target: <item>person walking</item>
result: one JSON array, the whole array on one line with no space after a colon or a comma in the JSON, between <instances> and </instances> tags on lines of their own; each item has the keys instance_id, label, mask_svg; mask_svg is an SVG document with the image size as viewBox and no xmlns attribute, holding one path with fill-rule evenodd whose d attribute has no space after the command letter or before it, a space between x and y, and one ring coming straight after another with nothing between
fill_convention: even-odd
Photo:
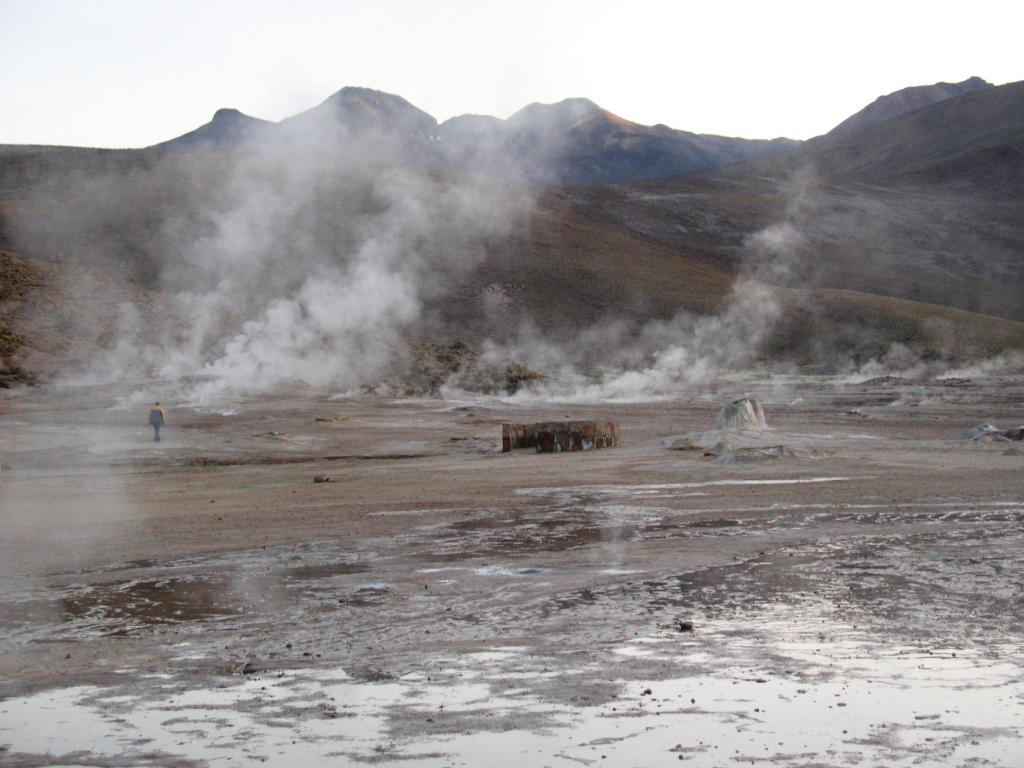
<instances>
[{"instance_id":1,"label":"person walking","mask_svg":"<svg viewBox=\"0 0 1024 768\"><path fill-rule=\"evenodd\" d=\"M166 416L164 408L157 401L151 408L149 412L149 424L154 428L154 442L160 442L160 428L166 424Z\"/></svg>"}]
</instances>

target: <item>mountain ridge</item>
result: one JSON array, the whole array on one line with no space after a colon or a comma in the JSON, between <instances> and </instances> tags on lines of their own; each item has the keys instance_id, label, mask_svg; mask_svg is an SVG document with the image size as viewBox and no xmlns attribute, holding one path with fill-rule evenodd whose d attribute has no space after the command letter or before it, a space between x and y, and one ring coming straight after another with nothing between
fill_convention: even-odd
<instances>
[{"instance_id":1,"label":"mountain ridge","mask_svg":"<svg viewBox=\"0 0 1024 768\"><path fill-rule=\"evenodd\" d=\"M973 76L957 83L940 82L929 85L907 87L882 96L844 120L828 132L825 136L834 136L854 130L926 107L934 103L963 94L994 87L994 85L977 76Z\"/></svg>"},{"instance_id":2,"label":"mountain ridge","mask_svg":"<svg viewBox=\"0 0 1024 768\"><path fill-rule=\"evenodd\" d=\"M250 142L315 140L330 143L374 134L406 146L403 156L410 161L470 168L548 184L621 184L713 172L754 162L753 168L776 168L798 155L818 161L831 174L829 155L837 155L837 148L879 125L969 95L1001 89L976 76L960 82L907 87L879 97L822 135L803 142L785 138L755 139L694 133L660 124L643 125L616 114L585 97L572 97L551 103L531 102L506 119L485 115L460 114L441 122L399 95L364 87L344 86L317 105L275 123L228 108L218 109L209 122L189 132L142 150L188 150L200 147L226 148ZM960 161L956 167L934 173L936 177L961 178L969 164ZM1002 153L992 152L978 162L996 166L999 157L1016 152L1012 147ZM1019 175L1013 172L1004 183L1014 183ZM905 172L921 172L924 168L907 166ZM6 147L8 153L30 149ZM997 146L990 142L983 150Z\"/></svg>"},{"instance_id":3,"label":"mountain ridge","mask_svg":"<svg viewBox=\"0 0 1024 768\"><path fill-rule=\"evenodd\" d=\"M243 202L260 194L240 177L265 183L251 168L266 162L265 209L250 223L287 262L291 244L261 219L297 204L272 179L288 180L296 150L302 149L303 177L314 168L314 190L294 212L303 239L319 232L323 253L347 254L352 246L349 218L386 213L408 189L433 189L430 237L415 242L417 256L465 251L480 264L471 275L455 275L430 310L446 321L429 328L471 328L495 301L546 329L562 328L567 336L614 319L665 321L679 308L699 315L719 312L738 275L750 275L752 253L763 234L794 233L768 283L796 303L776 350L813 362L816 344L837 341L858 354L881 355L889 342L915 345L930 354L963 353L967 330L991 352L1021 341L1024 300L1024 82L973 90L860 128L727 167L708 162L709 170L661 178L650 175L688 148L696 159L713 144L685 145L696 134L629 122L585 99L530 106L513 124L489 116L460 116L440 124L400 97L364 89L343 89L302 115L317 129L289 128L284 142L269 154L223 144L114 150L0 147L0 247L31 259L96 269L150 290L180 269L182 232L201 248L226 190ZM479 188L478 176L505 190L494 199L520 195L535 202L509 232L468 244L443 205ZM486 162L509 147L526 152L516 162L537 162L547 179L636 174L635 184L537 186ZM459 130L481 151L465 168L444 161L447 141ZM394 128L385 142L355 143L355 159L332 165L332 153L362 130L375 137L382 122ZM230 109L217 112L211 125L248 124L246 115ZM392 140L415 151L387 154L381 165L366 162L377 149L393 150ZM10 326L26 340L54 330L20 323ZM556 137L531 156L530 138L550 131ZM363 168L363 186L353 186L352 168ZM393 171L412 185L390 185ZM321 146L304 141L313 133L325 140ZM826 320L828 333L814 332Z\"/></svg>"},{"instance_id":4,"label":"mountain ridge","mask_svg":"<svg viewBox=\"0 0 1024 768\"><path fill-rule=\"evenodd\" d=\"M787 157L758 159L750 169L737 167L727 171L731 175L792 172L797 166L813 167L818 175L826 178L867 183L897 183L914 179L940 179L1017 196L1024 194L1024 189L1014 182L1024 171L1018 156L1024 144L1024 80L991 87L974 89L886 119L815 138ZM1001 158L1014 167L1008 172L989 161L981 162L982 154ZM979 162L972 166L967 157L977 153ZM1002 175L1001 179L991 178L993 170ZM944 167L955 163L956 169Z\"/></svg>"},{"instance_id":5,"label":"mountain ridge","mask_svg":"<svg viewBox=\"0 0 1024 768\"><path fill-rule=\"evenodd\" d=\"M275 123L247 115L234 108L218 108L209 122L187 133L156 145L154 147L183 147L231 145L258 138L266 132Z\"/></svg>"},{"instance_id":6,"label":"mountain ridge","mask_svg":"<svg viewBox=\"0 0 1024 768\"><path fill-rule=\"evenodd\" d=\"M547 183L616 183L707 171L721 166L791 149L800 143L786 138L752 139L692 133L663 125L645 126L615 114L584 97L572 97L553 103L530 103L506 119L483 115L458 115L439 124L434 117L397 94L361 87L345 86L314 107L272 124L230 109L219 110L210 123L150 148L186 149L198 146L227 146L234 142L280 138L292 140L311 135L330 142L373 133L410 144L411 152L427 162L467 166L520 176Z\"/></svg>"}]
</instances>

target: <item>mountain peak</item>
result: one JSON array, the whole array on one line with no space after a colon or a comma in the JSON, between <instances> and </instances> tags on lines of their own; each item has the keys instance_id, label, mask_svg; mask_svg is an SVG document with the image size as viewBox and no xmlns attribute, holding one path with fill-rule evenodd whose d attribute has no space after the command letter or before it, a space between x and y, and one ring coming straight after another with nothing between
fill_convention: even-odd
<instances>
[{"instance_id":1,"label":"mountain peak","mask_svg":"<svg viewBox=\"0 0 1024 768\"><path fill-rule=\"evenodd\" d=\"M245 119L249 117L237 109L233 108L219 108L214 114L211 123L215 123L221 121Z\"/></svg>"},{"instance_id":2,"label":"mountain peak","mask_svg":"<svg viewBox=\"0 0 1024 768\"><path fill-rule=\"evenodd\" d=\"M427 136L435 132L437 125L435 118L412 104L401 96L364 87L346 86L334 93L317 107L296 117L301 117L325 112L338 122L356 130L377 129Z\"/></svg>"},{"instance_id":3,"label":"mountain peak","mask_svg":"<svg viewBox=\"0 0 1024 768\"><path fill-rule=\"evenodd\" d=\"M603 111L599 106L589 99L580 97L571 97L552 103L543 103L537 102L527 105L508 118L508 123L512 125L538 124L563 127L598 114Z\"/></svg>"},{"instance_id":4,"label":"mountain peak","mask_svg":"<svg viewBox=\"0 0 1024 768\"><path fill-rule=\"evenodd\" d=\"M344 86L326 99L324 103L333 102L344 102L387 103L410 103L401 96L370 88L355 86Z\"/></svg>"},{"instance_id":5,"label":"mountain peak","mask_svg":"<svg viewBox=\"0 0 1024 768\"><path fill-rule=\"evenodd\" d=\"M219 108L209 122L186 134L162 143L160 146L194 146L203 145L212 146L236 144L263 134L272 123L267 121L249 116L234 108Z\"/></svg>"}]
</instances>

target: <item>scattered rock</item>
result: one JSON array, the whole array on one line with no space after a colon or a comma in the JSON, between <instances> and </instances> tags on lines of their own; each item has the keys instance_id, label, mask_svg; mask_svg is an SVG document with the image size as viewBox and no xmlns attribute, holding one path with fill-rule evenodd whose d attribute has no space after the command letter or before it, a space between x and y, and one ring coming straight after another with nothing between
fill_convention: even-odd
<instances>
[{"instance_id":1,"label":"scattered rock","mask_svg":"<svg viewBox=\"0 0 1024 768\"><path fill-rule=\"evenodd\" d=\"M784 445L775 445L763 447L743 447L716 452L712 448L712 452L716 457L710 463L717 465L756 463L785 460L808 459L819 459L827 456L827 452L810 449L794 448Z\"/></svg>"},{"instance_id":2,"label":"scattered rock","mask_svg":"<svg viewBox=\"0 0 1024 768\"><path fill-rule=\"evenodd\" d=\"M735 527L740 525L740 521L733 519L709 519L695 521L687 524L687 527L696 528L714 528Z\"/></svg>"},{"instance_id":3,"label":"scattered rock","mask_svg":"<svg viewBox=\"0 0 1024 768\"><path fill-rule=\"evenodd\" d=\"M860 383L863 386L895 386L908 383L906 379L898 376L887 375L866 380Z\"/></svg>"},{"instance_id":4,"label":"scattered rock","mask_svg":"<svg viewBox=\"0 0 1024 768\"><path fill-rule=\"evenodd\" d=\"M663 444L672 450L687 451L703 451L705 456L718 456L728 451L732 451L741 448L756 448L769 447L773 444L767 442L767 438L780 439L768 431L732 430L722 430L714 429L705 432L689 433L683 435L668 437L663 440Z\"/></svg>"},{"instance_id":5,"label":"scattered rock","mask_svg":"<svg viewBox=\"0 0 1024 768\"><path fill-rule=\"evenodd\" d=\"M1004 430L990 424L983 424L956 435L954 439L979 443L1019 441L1024 440L1024 426Z\"/></svg>"},{"instance_id":6,"label":"scattered rock","mask_svg":"<svg viewBox=\"0 0 1024 768\"><path fill-rule=\"evenodd\" d=\"M681 437L668 439L665 444L669 448L673 450L686 451L704 451L708 449L698 444L698 440L692 436L683 436Z\"/></svg>"},{"instance_id":7,"label":"scattered rock","mask_svg":"<svg viewBox=\"0 0 1024 768\"><path fill-rule=\"evenodd\" d=\"M29 386L34 386L36 383L36 377L30 372L18 366L9 366L7 367L0 367L0 389L7 389L22 385Z\"/></svg>"},{"instance_id":8,"label":"scattered rock","mask_svg":"<svg viewBox=\"0 0 1024 768\"><path fill-rule=\"evenodd\" d=\"M381 682L395 679L394 675L377 667L371 666L354 667L350 672L351 676L355 679L364 682Z\"/></svg>"},{"instance_id":9,"label":"scattered rock","mask_svg":"<svg viewBox=\"0 0 1024 768\"><path fill-rule=\"evenodd\" d=\"M990 424L981 424L957 435L954 439L976 442L988 438L992 435L996 435L1001 433L1000 429Z\"/></svg>"}]
</instances>

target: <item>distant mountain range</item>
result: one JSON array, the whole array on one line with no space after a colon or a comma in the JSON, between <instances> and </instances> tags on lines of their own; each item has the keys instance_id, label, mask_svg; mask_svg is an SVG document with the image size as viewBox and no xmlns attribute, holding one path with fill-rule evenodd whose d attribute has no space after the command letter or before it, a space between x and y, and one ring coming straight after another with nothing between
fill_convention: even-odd
<instances>
[{"instance_id":1,"label":"distant mountain range","mask_svg":"<svg viewBox=\"0 0 1024 768\"><path fill-rule=\"evenodd\" d=\"M230 145L248 141L271 141L306 136L344 141L347 136L371 134L387 135L406 144L410 154L423 161L478 168L553 183L618 183L712 170L725 165L790 150L801 143L790 139L756 140L690 133L662 125L644 126L615 115L585 98L569 98L555 104L530 104L506 120L488 116L462 115L438 124L435 119L400 96L363 88L345 87L318 106L275 124L254 118L233 109L219 109L210 122L186 134L156 146L166 148Z\"/></svg>"},{"instance_id":2,"label":"distant mountain range","mask_svg":"<svg viewBox=\"0 0 1024 768\"><path fill-rule=\"evenodd\" d=\"M805 157L827 172L864 176L917 172L925 169L913 156L916 144L928 144L932 156L950 158L958 146L978 149L977 140L984 123L968 130L940 110L899 124L903 139L893 135L891 120L973 93L980 108L998 111L1004 93L978 76L959 82L906 88L879 98L822 136L807 143L783 138L758 140L693 133L662 125L644 126L612 113L586 98L570 98L554 104L531 103L506 120L484 115L460 115L441 123L400 96L364 88L344 87L316 107L276 123L250 117L234 109L219 109L208 124L156 146L164 148L236 145L240 143L314 137L326 141L342 141L356 135L386 135L405 144L410 157L426 162L481 169L551 183L576 184L615 184L707 172L746 161L790 155L805 145ZM896 144L891 153L864 146L864 142ZM923 142L921 130L935 134ZM1000 137L991 137L982 143L991 144ZM997 124L1005 116L993 114ZM886 129L870 129L885 122ZM929 124L927 115L938 114Z\"/></svg>"},{"instance_id":3,"label":"distant mountain range","mask_svg":"<svg viewBox=\"0 0 1024 768\"><path fill-rule=\"evenodd\" d=\"M580 207L667 247L685 248L708 263L734 270L743 261L746 239L774 221L788 221L805 236L794 270L801 280L830 288L850 289L949 306L1024 320L1024 81L993 87L972 77L953 97L941 98L950 88L944 85L901 91L885 110L910 109L887 118L844 121L844 128L806 142L791 152L723 168L711 174L649 181L640 185L577 188L564 193ZM939 99L914 110L918 96Z\"/></svg>"},{"instance_id":4,"label":"distant mountain range","mask_svg":"<svg viewBox=\"0 0 1024 768\"><path fill-rule=\"evenodd\" d=\"M263 144L313 143L329 165L333 149L359 138L361 151L385 142L387 157L454 189L470 177L500 178L513 195L523 181L538 182L529 216L513 233L468 246L453 224L420 246L426 253L468 247L481 262L435 310L452 328L475 329L496 294L545 329L563 325L569 334L612 317L666 318L682 307L697 313L714 312L726 301L736 274L747 268L752 237L781 224L799 233L776 280L793 302L770 353L810 362L827 357L825 346L877 356L895 340L930 355L988 354L1024 340L1024 82L996 86L974 77L959 83L907 88L879 98L825 134L807 141L760 141L694 134L664 126L641 126L582 98L528 106L507 119L466 114L441 123L399 96L361 88L344 88L311 109L274 124L224 108L208 123L163 144L137 151L0 145L0 249L35 266L38 285L65 285L53 276L66 268L94 267L146 292L158 287L167 264L181 257L174 236L183 232L200 237L209 225L205 206L221 206L218 173L208 173L209 188L185 181L194 156L213 168L231 168L234 157ZM25 324L20 304L0 297L0 322L38 351L60 357L56 342L82 313L72 307L60 325L39 330ZM382 206L371 188L352 193L344 167L315 205L349 201L359 214ZM306 221L340 227L331 248L344 253L349 234L327 207L295 212ZM96 300L116 308L125 286L96 291ZM287 167L289 152L273 153Z\"/></svg>"}]
</instances>

